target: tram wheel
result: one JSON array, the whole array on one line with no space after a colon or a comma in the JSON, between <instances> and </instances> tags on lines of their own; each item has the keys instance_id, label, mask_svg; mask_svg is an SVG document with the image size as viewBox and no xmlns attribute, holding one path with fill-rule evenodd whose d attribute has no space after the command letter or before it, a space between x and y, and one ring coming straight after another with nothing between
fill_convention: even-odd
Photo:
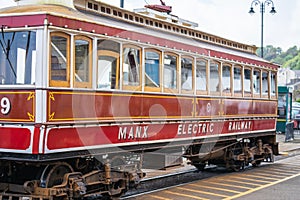
<instances>
[{"instance_id":1,"label":"tram wheel","mask_svg":"<svg viewBox=\"0 0 300 200\"><path fill-rule=\"evenodd\" d=\"M69 164L65 163L58 163L60 164L48 165L45 167L40 179L41 183L41 187L48 188L50 188L56 185L59 185L63 183L64 177L65 174L73 172L73 169Z\"/></svg>"},{"instance_id":2,"label":"tram wheel","mask_svg":"<svg viewBox=\"0 0 300 200\"><path fill-rule=\"evenodd\" d=\"M245 162L237 159L238 156L243 154L243 147L241 143L236 143L229 151L227 157L227 168L232 170L236 172L240 171L240 170L244 169L245 165Z\"/></svg>"},{"instance_id":3,"label":"tram wheel","mask_svg":"<svg viewBox=\"0 0 300 200\"><path fill-rule=\"evenodd\" d=\"M203 171L206 165L206 163L202 163L201 162L197 163L192 163L193 166L197 168L197 170L202 171Z\"/></svg>"},{"instance_id":4,"label":"tram wheel","mask_svg":"<svg viewBox=\"0 0 300 200\"><path fill-rule=\"evenodd\" d=\"M253 167L257 167L257 166L261 165L262 160L261 162L261 160L258 160L253 163L252 164Z\"/></svg>"},{"instance_id":5,"label":"tram wheel","mask_svg":"<svg viewBox=\"0 0 300 200\"><path fill-rule=\"evenodd\" d=\"M234 171L235 172L237 172L244 169L245 165L244 167L244 162L240 161L236 161L232 160L232 162L230 164L230 169Z\"/></svg>"}]
</instances>

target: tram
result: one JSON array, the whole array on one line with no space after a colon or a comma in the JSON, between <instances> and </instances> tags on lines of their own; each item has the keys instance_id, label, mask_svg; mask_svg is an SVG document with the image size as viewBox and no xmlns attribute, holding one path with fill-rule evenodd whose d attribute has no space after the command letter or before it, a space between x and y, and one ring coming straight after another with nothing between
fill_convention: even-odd
<instances>
[{"instance_id":1,"label":"tram","mask_svg":"<svg viewBox=\"0 0 300 200\"><path fill-rule=\"evenodd\" d=\"M15 0L18 5L1 9L0 14L0 160L0 194L2 198L24 197L44 199L55 199L66 198L73 199L100 196L118 197L137 184L145 175L142 170L147 156L153 154L176 155L187 158L191 164L201 170L208 164L220 165L236 171L250 164L257 166L263 161L273 161L273 156L278 154L278 145L276 141L277 95L277 66L255 55L256 47L244 44L201 31L196 29L197 24L170 14L154 11L148 8L138 9L133 12L94 0Z\"/></svg>"}]
</instances>

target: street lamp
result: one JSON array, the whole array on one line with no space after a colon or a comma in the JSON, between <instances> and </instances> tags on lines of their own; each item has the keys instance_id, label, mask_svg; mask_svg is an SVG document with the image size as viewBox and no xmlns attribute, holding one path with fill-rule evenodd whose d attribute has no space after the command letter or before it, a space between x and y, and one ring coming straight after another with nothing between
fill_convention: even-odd
<instances>
[{"instance_id":1,"label":"street lamp","mask_svg":"<svg viewBox=\"0 0 300 200\"><path fill-rule=\"evenodd\" d=\"M258 0L253 0L251 4L251 8L250 9L249 14L252 14L251 15L255 13L253 6L255 6L260 5L261 19L261 56L263 59L263 29L264 25L263 24L264 18L264 14L266 6L270 6L270 5L272 6L270 12L271 14L275 14L276 12L273 1L271 0L266 0L262 1Z\"/></svg>"}]
</instances>

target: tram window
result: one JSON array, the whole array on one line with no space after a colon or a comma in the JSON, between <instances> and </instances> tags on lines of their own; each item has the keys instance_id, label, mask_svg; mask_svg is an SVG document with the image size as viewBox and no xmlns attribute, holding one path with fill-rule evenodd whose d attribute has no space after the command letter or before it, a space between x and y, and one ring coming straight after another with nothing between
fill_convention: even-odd
<instances>
[{"instance_id":1,"label":"tram window","mask_svg":"<svg viewBox=\"0 0 300 200\"><path fill-rule=\"evenodd\" d=\"M207 89L207 62L203 60L197 60L196 63L196 90L199 91L206 91Z\"/></svg>"},{"instance_id":2,"label":"tram window","mask_svg":"<svg viewBox=\"0 0 300 200\"><path fill-rule=\"evenodd\" d=\"M76 36L75 39L75 69L74 78L75 86L78 87L91 87L91 77L92 57L92 44L91 46L92 41L88 38L87 38L80 36Z\"/></svg>"},{"instance_id":3,"label":"tram window","mask_svg":"<svg viewBox=\"0 0 300 200\"><path fill-rule=\"evenodd\" d=\"M126 86L139 86L140 84L140 65L141 51L139 48L131 46L130 46L123 48L123 85Z\"/></svg>"},{"instance_id":4,"label":"tram window","mask_svg":"<svg viewBox=\"0 0 300 200\"><path fill-rule=\"evenodd\" d=\"M51 48L50 53L51 51L50 64L51 69L50 76L50 86L56 86L69 87L70 85L69 65L70 53L70 36L66 34L62 33L52 33L51 36Z\"/></svg>"},{"instance_id":5,"label":"tram window","mask_svg":"<svg viewBox=\"0 0 300 200\"><path fill-rule=\"evenodd\" d=\"M269 93L269 82L268 73L265 71L263 71L262 74L262 92L265 96L266 95Z\"/></svg>"},{"instance_id":6,"label":"tram window","mask_svg":"<svg viewBox=\"0 0 300 200\"><path fill-rule=\"evenodd\" d=\"M0 50L1 48L0 55L0 85L12 85L19 84L17 85L30 84L34 84L35 82L36 55L36 33L32 31L25 31L21 32L3 32L0 38L0 44L1 42Z\"/></svg>"},{"instance_id":7,"label":"tram window","mask_svg":"<svg viewBox=\"0 0 300 200\"><path fill-rule=\"evenodd\" d=\"M261 92L261 74L260 70L254 70L253 75L253 85L254 93L256 94L260 94Z\"/></svg>"},{"instance_id":8,"label":"tram window","mask_svg":"<svg viewBox=\"0 0 300 200\"><path fill-rule=\"evenodd\" d=\"M242 93L242 75L241 71L242 73L241 67L237 66L235 66L234 69L234 92L237 93Z\"/></svg>"},{"instance_id":9,"label":"tram window","mask_svg":"<svg viewBox=\"0 0 300 200\"><path fill-rule=\"evenodd\" d=\"M276 96L276 87L277 89L276 84L276 79L277 77L275 72L271 72L271 96Z\"/></svg>"},{"instance_id":10,"label":"tram window","mask_svg":"<svg viewBox=\"0 0 300 200\"><path fill-rule=\"evenodd\" d=\"M119 88L119 66L120 48L120 44L116 42L108 40L98 40L97 46L98 46L98 57L97 78L97 88L102 89L115 89Z\"/></svg>"},{"instance_id":11,"label":"tram window","mask_svg":"<svg viewBox=\"0 0 300 200\"><path fill-rule=\"evenodd\" d=\"M193 89L193 59L189 58L182 58L181 61L181 86L182 90L188 91L192 91Z\"/></svg>"},{"instance_id":12,"label":"tram window","mask_svg":"<svg viewBox=\"0 0 300 200\"><path fill-rule=\"evenodd\" d=\"M245 94L249 94L253 93L251 91L251 69L247 68L245 68L244 71L244 83L243 81L244 85L244 92Z\"/></svg>"},{"instance_id":13,"label":"tram window","mask_svg":"<svg viewBox=\"0 0 300 200\"><path fill-rule=\"evenodd\" d=\"M177 73L178 61L178 57L175 55L169 54L165 54L164 57L164 88L175 89L177 88L177 79L178 81Z\"/></svg>"},{"instance_id":14,"label":"tram window","mask_svg":"<svg viewBox=\"0 0 300 200\"><path fill-rule=\"evenodd\" d=\"M213 92L220 92L220 82L219 71L220 65L218 63L212 62L210 64L210 81L209 79L210 83L209 85L210 87L210 91Z\"/></svg>"},{"instance_id":15,"label":"tram window","mask_svg":"<svg viewBox=\"0 0 300 200\"><path fill-rule=\"evenodd\" d=\"M232 92L231 91L231 66L226 64L225 63L222 67L222 88L223 92L228 93Z\"/></svg>"},{"instance_id":16,"label":"tram window","mask_svg":"<svg viewBox=\"0 0 300 200\"><path fill-rule=\"evenodd\" d=\"M158 51L150 50L146 50L145 55L145 86L155 88L160 88L160 70L161 56L159 52Z\"/></svg>"}]
</instances>

